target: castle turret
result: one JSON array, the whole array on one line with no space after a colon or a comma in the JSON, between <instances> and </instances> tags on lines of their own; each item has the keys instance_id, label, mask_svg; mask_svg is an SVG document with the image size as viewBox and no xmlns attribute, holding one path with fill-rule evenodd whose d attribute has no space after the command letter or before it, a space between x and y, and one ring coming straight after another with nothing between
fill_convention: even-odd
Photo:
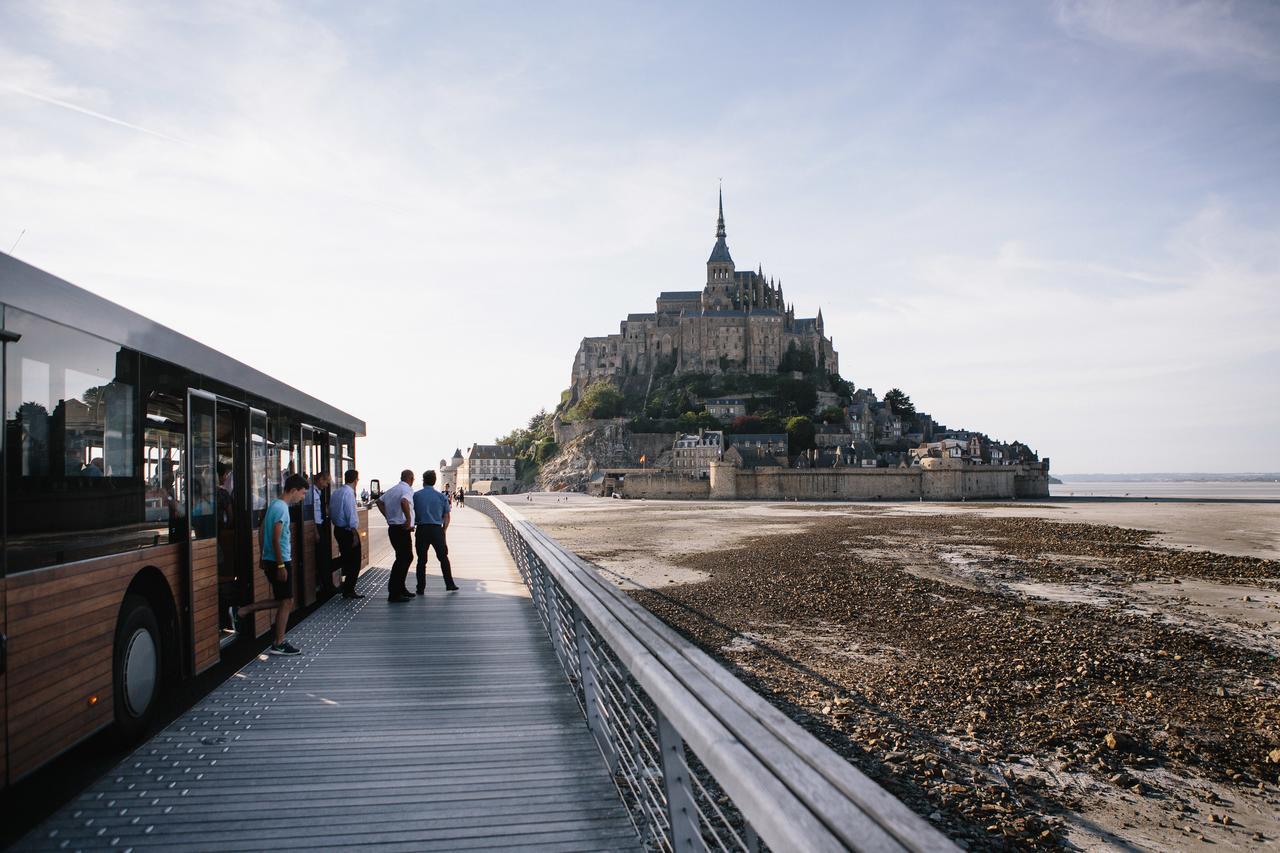
<instances>
[{"instance_id":1,"label":"castle turret","mask_svg":"<svg viewBox=\"0 0 1280 853\"><path fill-rule=\"evenodd\" d=\"M722 190L719 196L719 209L716 233L716 242L707 263L707 280L702 299L703 310L725 310L733 307L734 292L737 287L734 274L734 263L726 243L726 233L723 209Z\"/></svg>"}]
</instances>

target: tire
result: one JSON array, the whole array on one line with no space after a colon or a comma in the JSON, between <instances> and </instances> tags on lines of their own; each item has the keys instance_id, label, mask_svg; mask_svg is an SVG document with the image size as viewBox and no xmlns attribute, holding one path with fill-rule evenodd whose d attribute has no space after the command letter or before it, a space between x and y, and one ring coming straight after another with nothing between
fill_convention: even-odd
<instances>
[{"instance_id":1,"label":"tire","mask_svg":"<svg viewBox=\"0 0 1280 853\"><path fill-rule=\"evenodd\" d=\"M116 631L113 655L113 685L115 725L118 733L126 740L134 740L145 731L155 715L161 688L163 653L158 621L147 599L138 595L130 594L125 597Z\"/></svg>"}]
</instances>

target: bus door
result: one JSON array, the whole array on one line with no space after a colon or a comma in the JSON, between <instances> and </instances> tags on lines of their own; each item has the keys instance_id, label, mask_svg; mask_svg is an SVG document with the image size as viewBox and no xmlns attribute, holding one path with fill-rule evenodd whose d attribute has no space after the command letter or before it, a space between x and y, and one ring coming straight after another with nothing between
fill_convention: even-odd
<instances>
[{"instance_id":1,"label":"bus door","mask_svg":"<svg viewBox=\"0 0 1280 853\"><path fill-rule=\"evenodd\" d=\"M0 790L4 789L9 782L7 747L8 734L7 717L7 692L8 646L6 608L6 567L0 558ZM5 383L7 375L6 368L7 345L17 341L20 337L17 333L0 330L0 404L7 400ZM0 550L3 546L6 526L3 480L0 480ZM0 476L5 475L4 462L6 455L4 441L5 429L0 429Z\"/></svg>"},{"instance_id":2,"label":"bus door","mask_svg":"<svg viewBox=\"0 0 1280 853\"><path fill-rule=\"evenodd\" d=\"M189 481L192 485L190 504L192 540L189 556L191 572L193 641L199 670L203 662L201 652L215 637L218 647L236 639L237 634L230 617L230 608L252 601L252 522L248 498L250 487L247 406L193 389L189 391Z\"/></svg>"},{"instance_id":3,"label":"bus door","mask_svg":"<svg viewBox=\"0 0 1280 853\"><path fill-rule=\"evenodd\" d=\"M304 607L316 602L318 588L329 585L324 583L321 576L323 572L331 571L330 550L322 545L333 536L326 526L317 526L314 521L316 509L312 501L313 494L310 488L302 505L303 522L299 527L302 543L302 571L298 572L298 600ZM322 473L329 471L327 434L324 430L304 424L301 429L302 472L310 480ZM328 501L328 491L320 495L322 501Z\"/></svg>"}]
</instances>

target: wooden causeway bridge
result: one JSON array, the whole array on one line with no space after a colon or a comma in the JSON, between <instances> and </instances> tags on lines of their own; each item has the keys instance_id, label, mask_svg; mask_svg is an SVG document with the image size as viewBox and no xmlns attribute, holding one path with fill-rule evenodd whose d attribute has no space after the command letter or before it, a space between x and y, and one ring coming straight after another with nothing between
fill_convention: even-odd
<instances>
[{"instance_id":1,"label":"wooden causeway bridge","mask_svg":"<svg viewBox=\"0 0 1280 853\"><path fill-rule=\"evenodd\" d=\"M375 847L381 850L746 850L956 850L946 838L736 679L730 672L645 611L501 501L474 497L455 513L449 536L458 593L446 593L432 558L427 596L389 605L384 588L391 556L381 525L371 531L371 567L361 578L362 601L331 599L288 634L303 656L256 658L17 844L19 850L261 850Z\"/></svg>"}]
</instances>

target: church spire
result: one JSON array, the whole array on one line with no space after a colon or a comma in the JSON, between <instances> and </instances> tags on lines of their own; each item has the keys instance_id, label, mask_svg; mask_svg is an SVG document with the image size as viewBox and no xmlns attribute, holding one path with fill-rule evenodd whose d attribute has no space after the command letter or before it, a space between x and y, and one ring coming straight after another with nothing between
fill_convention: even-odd
<instances>
[{"instance_id":1,"label":"church spire","mask_svg":"<svg viewBox=\"0 0 1280 853\"><path fill-rule=\"evenodd\" d=\"M726 243L726 233L723 210L723 193L721 188L719 192L719 200L716 241L707 264L718 263L727 265L728 269L724 276L726 278L732 278L732 266L733 262Z\"/></svg>"}]
</instances>

